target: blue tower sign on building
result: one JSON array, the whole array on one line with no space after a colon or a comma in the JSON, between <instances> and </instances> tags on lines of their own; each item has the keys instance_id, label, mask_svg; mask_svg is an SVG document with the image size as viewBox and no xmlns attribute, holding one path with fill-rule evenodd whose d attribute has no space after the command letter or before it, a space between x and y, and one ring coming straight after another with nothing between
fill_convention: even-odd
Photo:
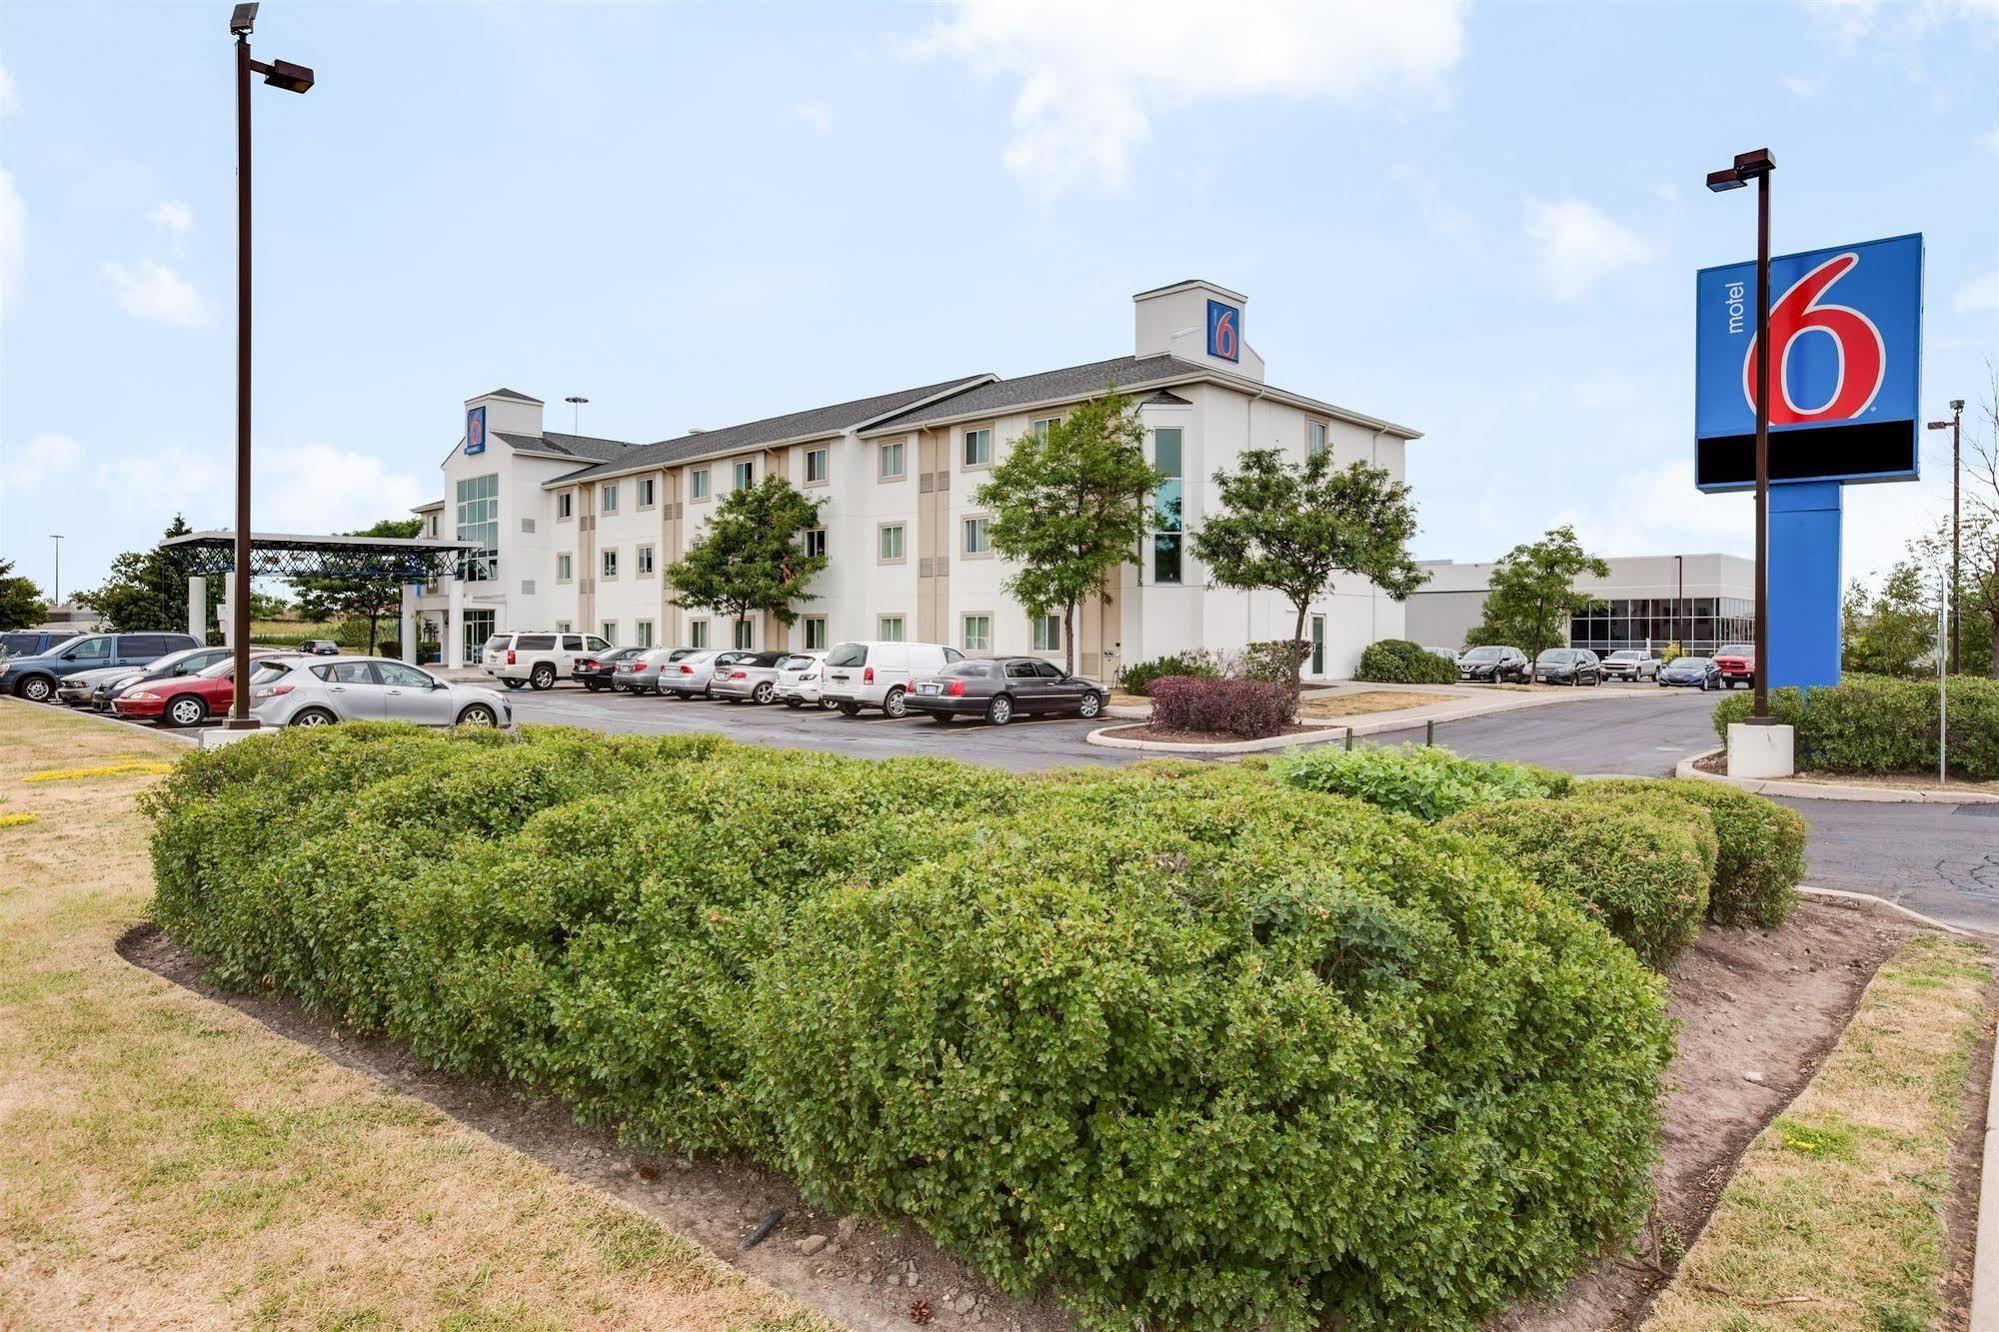
<instances>
[{"instance_id":1,"label":"blue tower sign on building","mask_svg":"<svg viewBox=\"0 0 1999 1332\"><path fill-rule=\"evenodd\" d=\"M1771 258L1769 605L1757 608L1767 618L1770 687L1833 684L1839 679L1842 488L1847 483L1917 479L1923 258L1920 234ZM1755 481L1755 264L1751 262L1701 270L1697 276L1696 349L1696 485L1707 493L1753 488Z\"/></svg>"}]
</instances>

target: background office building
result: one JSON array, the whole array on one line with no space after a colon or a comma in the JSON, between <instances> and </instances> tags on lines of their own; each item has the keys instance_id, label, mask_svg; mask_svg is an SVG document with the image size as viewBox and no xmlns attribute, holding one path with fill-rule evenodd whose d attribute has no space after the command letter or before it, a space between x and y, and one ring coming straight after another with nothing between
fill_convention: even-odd
<instances>
[{"instance_id":1,"label":"background office building","mask_svg":"<svg viewBox=\"0 0 1999 1332\"><path fill-rule=\"evenodd\" d=\"M1578 579L1578 590L1598 600L1591 608L1571 616L1569 645L1603 653L1623 649L1658 649L1675 642L1694 655L1711 654L1719 644L1754 640L1754 561L1721 553L1612 558L1609 577ZM1494 564L1431 561L1421 563L1430 580L1407 601L1407 637L1425 645L1461 648L1481 619Z\"/></svg>"},{"instance_id":2,"label":"background office building","mask_svg":"<svg viewBox=\"0 0 1999 1332\"><path fill-rule=\"evenodd\" d=\"M1148 458L1167 478L1154 496L1158 529L1076 618L1077 669L1099 677L1133 662L1196 648L1235 652L1251 641L1289 637L1295 612L1277 592L1245 593L1210 587L1188 538L1212 505L1212 476L1250 448L1277 448L1297 461L1326 450L1342 465L1364 458L1403 479L1405 447L1417 431L1267 383L1263 358L1243 337L1244 296L1203 281L1186 281L1136 295L1132 354L1012 379L985 372L647 443L546 431L541 401L505 388L466 401L466 432L442 463L443 498L418 509L428 534L477 544L459 579L425 591L415 608L442 637L447 661L470 661L488 634L509 628L598 633L621 645L818 649L848 638L947 642L970 653L1065 656L1061 615L1031 616L1001 590L1009 568L991 549L988 514L974 498L1014 440L1038 431L1112 384L1138 403ZM830 560L790 627L771 615L741 624L672 604L663 572L694 545L725 496L775 474L822 502L820 525L804 539ZM1361 578L1340 578L1309 607L1313 675L1348 676L1368 642L1403 634L1403 606Z\"/></svg>"}]
</instances>

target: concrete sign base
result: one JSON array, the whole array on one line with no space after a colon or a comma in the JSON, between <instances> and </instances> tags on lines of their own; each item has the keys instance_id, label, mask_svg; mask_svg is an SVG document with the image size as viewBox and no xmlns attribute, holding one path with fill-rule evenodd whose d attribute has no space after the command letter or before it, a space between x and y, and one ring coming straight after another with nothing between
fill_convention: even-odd
<instances>
[{"instance_id":1,"label":"concrete sign base","mask_svg":"<svg viewBox=\"0 0 1999 1332\"><path fill-rule=\"evenodd\" d=\"M1732 778L1765 779L1787 778L1795 774L1794 749L1794 727L1782 725L1757 725L1734 723L1727 728L1727 775Z\"/></svg>"}]
</instances>

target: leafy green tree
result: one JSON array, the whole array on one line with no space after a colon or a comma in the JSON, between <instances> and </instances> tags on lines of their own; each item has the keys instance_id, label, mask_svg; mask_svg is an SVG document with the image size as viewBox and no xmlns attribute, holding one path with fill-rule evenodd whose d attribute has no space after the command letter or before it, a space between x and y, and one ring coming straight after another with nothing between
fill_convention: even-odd
<instances>
[{"instance_id":1,"label":"leafy green tree","mask_svg":"<svg viewBox=\"0 0 1999 1332\"><path fill-rule=\"evenodd\" d=\"M991 512L989 535L993 550L1015 565L1002 587L1035 616L1061 610L1066 666L1075 668L1075 617L1077 608L1088 596L1101 592L1111 571L1133 558L1134 548L1151 526L1152 508L1146 496L1163 478L1144 458L1144 428L1132 398L1108 390L1054 422L1043 436L1032 432L1011 442L1007 456L974 495L974 503Z\"/></svg>"},{"instance_id":2,"label":"leafy green tree","mask_svg":"<svg viewBox=\"0 0 1999 1332\"><path fill-rule=\"evenodd\" d=\"M1568 643L1568 617L1594 603L1595 599L1576 590L1575 581L1586 574L1601 578L1610 574L1607 562L1584 551L1571 525L1551 529L1538 541L1516 545L1500 561L1492 574L1481 623L1472 631L1466 645L1495 644L1517 646L1532 659L1544 650Z\"/></svg>"},{"instance_id":3,"label":"leafy green tree","mask_svg":"<svg viewBox=\"0 0 1999 1332\"><path fill-rule=\"evenodd\" d=\"M253 620L273 620L285 618L293 608L291 603L276 595L252 589L250 600L251 615Z\"/></svg>"},{"instance_id":4,"label":"leafy green tree","mask_svg":"<svg viewBox=\"0 0 1999 1332\"><path fill-rule=\"evenodd\" d=\"M662 573L676 606L708 610L741 623L757 611L772 614L788 627L798 617L792 603L812 599L806 585L828 563L825 555L806 552L802 535L817 525L819 505L781 477L767 475L762 481L724 497L700 542Z\"/></svg>"},{"instance_id":5,"label":"leafy green tree","mask_svg":"<svg viewBox=\"0 0 1999 1332\"><path fill-rule=\"evenodd\" d=\"M0 630L19 629L42 622L47 613L47 603L38 586L26 577L12 574L16 562L10 560L0 560Z\"/></svg>"},{"instance_id":6,"label":"leafy green tree","mask_svg":"<svg viewBox=\"0 0 1999 1332\"><path fill-rule=\"evenodd\" d=\"M1923 672L1925 659L1935 646L1936 607L1927 603L1923 572L1916 563L1906 560L1896 564L1871 598L1859 584L1849 591L1844 616L1851 628L1844 642L1842 666L1844 670L1905 677Z\"/></svg>"},{"instance_id":7,"label":"leafy green tree","mask_svg":"<svg viewBox=\"0 0 1999 1332\"><path fill-rule=\"evenodd\" d=\"M377 651L379 622L400 612L402 584L369 575L359 559L349 562L336 555L323 556L321 573L291 579L302 615L309 620L349 619L366 622L366 653ZM408 538L418 536L423 522L421 518L380 520L367 529L345 534L364 537ZM253 615L257 602L253 593L252 604Z\"/></svg>"},{"instance_id":8,"label":"leafy green tree","mask_svg":"<svg viewBox=\"0 0 1999 1332\"><path fill-rule=\"evenodd\" d=\"M188 577L175 562L155 549L122 553L114 559L105 582L97 588L77 595L76 602L98 612L115 632L173 629L183 625L187 616ZM211 620L222 597L224 578L209 578L207 585L207 612ZM184 535L193 530L178 513L163 535L167 538Z\"/></svg>"},{"instance_id":9,"label":"leafy green tree","mask_svg":"<svg viewBox=\"0 0 1999 1332\"><path fill-rule=\"evenodd\" d=\"M1305 627L1309 602L1329 587L1335 575L1345 573L1368 579L1397 601L1405 598L1427 578L1411 559L1406 548L1417 524L1407 485L1394 481L1388 471L1360 461L1337 469L1329 449L1294 465L1275 450L1248 450L1240 456L1238 470L1215 473L1216 509L1192 535L1192 550L1218 585L1241 590L1272 589L1282 594L1295 610L1289 680L1294 694L1300 689Z\"/></svg>"}]
</instances>

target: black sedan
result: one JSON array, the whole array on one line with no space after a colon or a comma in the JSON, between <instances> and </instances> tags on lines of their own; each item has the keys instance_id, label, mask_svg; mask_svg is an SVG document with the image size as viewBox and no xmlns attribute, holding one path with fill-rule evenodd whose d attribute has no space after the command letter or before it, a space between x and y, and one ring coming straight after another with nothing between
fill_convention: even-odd
<instances>
[{"instance_id":1,"label":"black sedan","mask_svg":"<svg viewBox=\"0 0 1999 1332\"><path fill-rule=\"evenodd\" d=\"M641 654L646 649L630 647L576 658L572 664L571 678L581 683L587 690L593 692L614 687L614 676L618 663Z\"/></svg>"},{"instance_id":2,"label":"black sedan","mask_svg":"<svg viewBox=\"0 0 1999 1332\"><path fill-rule=\"evenodd\" d=\"M1004 725L1020 714L1071 714L1088 719L1099 716L1108 702L1108 690L1100 684L1069 674L1052 663L1034 657L1005 657L994 659L970 659L952 663L939 675L917 679L905 699L908 709L927 714L940 723L948 723L961 716L981 718L994 725Z\"/></svg>"},{"instance_id":3,"label":"black sedan","mask_svg":"<svg viewBox=\"0 0 1999 1332\"><path fill-rule=\"evenodd\" d=\"M1660 669L1657 679L1659 687L1677 686L1696 687L1704 691L1721 686L1720 670L1712 658L1683 656L1668 663Z\"/></svg>"},{"instance_id":4,"label":"black sedan","mask_svg":"<svg viewBox=\"0 0 1999 1332\"><path fill-rule=\"evenodd\" d=\"M1534 678L1537 683L1598 686L1603 682L1603 667L1595 652L1586 649L1556 648L1542 651L1535 659Z\"/></svg>"}]
</instances>

